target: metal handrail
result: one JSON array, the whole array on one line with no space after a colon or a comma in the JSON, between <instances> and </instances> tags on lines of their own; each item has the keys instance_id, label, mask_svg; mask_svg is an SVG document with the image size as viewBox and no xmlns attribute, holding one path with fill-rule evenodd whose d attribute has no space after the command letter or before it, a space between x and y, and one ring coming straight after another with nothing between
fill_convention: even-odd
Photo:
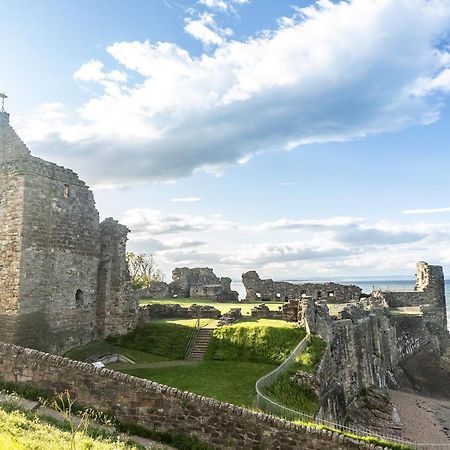
<instances>
[{"instance_id":1,"label":"metal handrail","mask_svg":"<svg viewBox=\"0 0 450 450\"><path fill-rule=\"evenodd\" d=\"M197 337L200 327L200 318L197 318L195 325L188 342L186 348L185 359L188 359L189 357Z\"/></svg>"},{"instance_id":2,"label":"metal handrail","mask_svg":"<svg viewBox=\"0 0 450 450\"><path fill-rule=\"evenodd\" d=\"M296 347L282 364L269 373L258 379L255 385L256 391L256 402L258 408L267 413L292 421L296 420L308 423L324 426L328 428L343 432L350 433L357 436L369 437L373 437L387 441L398 443L406 446L418 448L432 446L439 447L448 446L448 444L421 444L396 437L379 434L367 429L350 427L322 419L318 417L301 412L279 404L263 394L262 390L266 387L274 382L292 366L297 356L301 354L307 347L310 340L310 334L308 334Z\"/></svg>"}]
</instances>

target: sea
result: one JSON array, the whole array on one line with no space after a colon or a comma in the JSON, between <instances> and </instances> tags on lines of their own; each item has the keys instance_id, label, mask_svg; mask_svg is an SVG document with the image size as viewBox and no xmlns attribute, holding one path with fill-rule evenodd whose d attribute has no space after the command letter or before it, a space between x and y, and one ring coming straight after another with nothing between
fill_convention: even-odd
<instances>
[{"instance_id":1,"label":"sea","mask_svg":"<svg viewBox=\"0 0 450 450\"><path fill-rule=\"evenodd\" d=\"M332 281L340 284L349 285L353 284L360 287L364 293L369 293L374 290L393 291L410 291L414 289L415 283L415 279L357 279L353 280L347 279L319 280L281 280L296 284L309 282L318 283L323 283L328 281ZM233 281L231 287L239 293L239 298L244 299L246 295L245 288L241 280ZM448 323L450 326L450 280L445 282L445 290L447 305L447 311Z\"/></svg>"}]
</instances>

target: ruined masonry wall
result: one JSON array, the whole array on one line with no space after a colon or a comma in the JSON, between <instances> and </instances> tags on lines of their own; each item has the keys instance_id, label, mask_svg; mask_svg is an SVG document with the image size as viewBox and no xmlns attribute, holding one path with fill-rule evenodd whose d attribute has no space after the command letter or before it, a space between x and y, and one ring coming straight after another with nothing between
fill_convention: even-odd
<instances>
[{"instance_id":1,"label":"ruined masonry wall","mask_svg":"<svg viewBox=\"0 0 450 450\"><path fill-rule=\"evenodd\" d=\"M137 304L131 294L125 258L126 229L115 222L100 236L99 218L92 193L73 171L33 156L9 124L9 114L0 111L0 340L58 353L103 337L106 329L108 334L120 334L131 330L137 320ZM111 269L103 290L107 295L103 297L103 310L114 316L105 327L105 313L100 329L97 324L99 267L100 256L103 264Z\"/></svg>"},{"instance_id":2,"label":"ruined masonry wall","mask_svg":"<svg viewBox=\"0 0 450 450\"><path fill-rule=\"evenodd\" d=\"M59 352L76 345L81 345L96 338L96 314L97 274L99 259L99 234L98 217L92 193L78 178L72 171L33 157L29 157L16 163L19 169L24 175L24 195L22 256L19 307L23 324L20 328L16 342L21 344Z\"/></svg>"},{"instance_id":3,"label":"ruined masonry wall","mask_svg":"<svg viewBox=\"0 0 450 450\"><path fill-rule=\"evenodd\" d=\"M128 229L110 217L100 224L100 265L98 271L98 292L97 315L97 326L99 335L105 337L112 335L124 334L134 329L138 319L138 304L134 293L129 283L130 275L125 255Z\"/></svg>"},{"instance_id":4,"label":"ruined masonry wall","mask_svg":"<svg viewBox=\"0 0 450 450\"><path fill-rule=\"evenodd\" d=\"M44 353L7 344L0 343L0 379L5 382L26 383L36 387L56 392L68 390L78 402L114 414L120 421L135 423L153 429L187 434L195 436L218 449L277 449L292 450L300 448L327 450L331 447L337 449L368 449L372 446L323 430L310 429L283 420L203 397L106 369L97 369L91 365Z\"/></svg>"},{"instance_id":5,"label":"ruined masonry wall","mask_svg":"<svg viewBox=\"0 0 450 450\"><path fill-rule=\"evenodd\" d=\"M13 168L0 166L0 291L1 295L0 308L0 321L3 314L16 314L18 309L17 299L19 295L20 275L20 267L22 240L21 235L24 181L23 177L16 176ZM0 339L3 333L0 330Z\"/></svg>"},{"instance_id":6,"label":"ruined masonry wall","mask_svg":"<svg viewBox=\"0 0 450 450\"><path fill-rule=\"evenodd\" d=\"M342 303L358 301L363 290L355 285L343 285L331 282L323 283L307 283L295 284L287 282L277 282L270 279L261 279L256 271L250 271L242 274L242 280L246 290L246 301L253 301L257 300L266 301L285 301L293 299L298 299L304 296L312 297L314 300L320 299L325 300L331 303Z\"/></svg>"}]
</instances>

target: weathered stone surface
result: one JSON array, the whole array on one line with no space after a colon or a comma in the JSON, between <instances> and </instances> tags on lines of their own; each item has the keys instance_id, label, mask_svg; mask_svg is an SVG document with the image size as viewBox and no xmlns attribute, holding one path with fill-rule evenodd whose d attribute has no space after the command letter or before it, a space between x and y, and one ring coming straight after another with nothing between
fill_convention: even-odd
<instances>
[{"instance_id":1,"label":"weathered stone surface","mask_svg":"<svg viewBox=\"0 0 450 450\"><path fill-rule=\"evenodd\" d=\"M264 304L260 304L252 308L251 313L251 317L256 318L278 319L282 319L282 314L281 310L277 311L274 311L270 310L268 306Z\"/></svg>"},{"instance_id":2,"label":"weathered stone surface","mask_svg":"<svg viewBox=\"0 0 450 450\"><path fill-rule=\"evenodd\" d=\"M136 305L131 296L125 300L127 288L126 268L122 259L127 230L100 225L92 193L73 171L32 156L10 125L6 113L0 116L0 321L0 340L7 341L56 352L61 352L73 346L84 344L103 335L107 328L110 334L115 325L105 325L107 315L117 315L118 322L128 323L113 332L121 333L132 326L132 315Z\"/></svg>"},{"instance_id":3,"label":"weathered stone surface","mask_svg":"<svg viewBox=\"0 0 450 450\"><path fill-rule=\"evenodd\" d=\"M105 369L95 368L89 364L82 363L11 345L0 343L0 380L15 383L27 383L33 386L55 392L69 391L73 399L85 405L111 413L123 422L136 423L154 430L175 432L195 436L217 449L275 449L292 450L296 449L327 450L331 448L353 450L370 448L370 444L343 437L339 438L334 434L327 431L312 429L270 416L241 408L124 374Z\"/></svg>"},{"instance_id":4,"label":"weathered stone surface","mask_svg":"<svg viewBox=\"0 0 450 450\"><path fill-rule=\"evenodd\" d=\"M209 305L197 305L195 304L188 307L183 307L178 304L158 304L151 304L143 306L139 308L139 322L146 322L150 320L165 318L213 318L217 319L222 315L221 311Z\"/></svg>"},{"instance_id":5,"label":"weathered stone surface","mask_svg":"<svg viewBox=\"0 0 450 450\"><path fill-rule=\"evenodd\" d=\"M236 322L242 317L241 312L241 308L231 308L229 311L221 316L218 323L218 326L228 325L232 324Z\"/></svg>"},{"instance_id":6,"label":"weathered stone surface","mask_svg":"<svg viewBox=\"0 0 450 450\"><path fill-rule=\"evenodd\" d=\"M212 299L223 302L233 302L238 301L238 293L231 290L231 279L227 277L220 278L216 276L211 268L191 268L184 267L173 269L172 276L173 281L169 285L169 290L171 295L176 295L180 297L188 297Z\"/></svg>"},{"instance_id":7,"label":"weathered stone surface","mask_svg":"<svg viewBox=\"0 0 450 450\"><path fill-rule=\"evenodd\" d=\"M326 283L307 283L295 284L287 282L276 282L271 279L261 279L256 271L250 271L242 274L242 280L247 292L246 296L246 300L251 301L259 300L264 301L288 301L292 299L299 299L303 296L307 296L311 297L315 300L325 300L330 303L345 303L354 301L358 301L362 293L362 289L353 285L342 285L330 282Z\"/></svg>"}]
</instances>

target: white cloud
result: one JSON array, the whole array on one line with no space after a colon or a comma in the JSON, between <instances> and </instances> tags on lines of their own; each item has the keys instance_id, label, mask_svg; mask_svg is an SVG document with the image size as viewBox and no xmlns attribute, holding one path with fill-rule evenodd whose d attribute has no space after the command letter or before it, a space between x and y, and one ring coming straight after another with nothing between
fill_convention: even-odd
<instances>
[{"instance_id":1,"label":"white cloud","mask_svg":"<svg viewBox=\"0 0 450 450\"><path fill-rule=\"evenodd\" d=\"M101 61L90 61L77 72L76 78L98 83L105 88L103 94L92 98L73 112L55 123L34 116L19 126L21 133L43 157L68 165L88 177L90 182L102 184L129 184L158 179L167 180L188 176L199 169L217 172L263 151L279 149L293 149L302 144L350 140L437 120L442 103L434 94L446 91L450 55L443 49L450 24L450 0L386 0L380 1L354 0L334 3L322 0L311 7L301 9L277 29L260 34L243 42L228 39L208 24L203 24L212 34L199 27L193 33L204 42L221 45L213 52L195 56L171 42L117 42L108 47L108 53L115 59L119 73L134 72L138 74L124 82L110 72L105 72ZM435 80L432 91L417 88L421 80Z\"/></svg>"},{"instance_id":2,"label":"white cloud","mask_svg":"<svg viewBox=\"0 0 450 450\"><path fill-rule=\"evenodd\" d=\"M126 82L127 78L126 74L117 70L114 70L110 72L103 72L104 64L100 61L96 60L92 60L84 64L75 72L74 77L76 80L86 82L99 82L108 80L115 82Z\"/></svg>"},{"instance_id":3,"label":"white cloud","mask_svg":"<svg viewBox=\"0 0 450 450\"><path fill-rule=\"evenodd\" d=\"M241 5L246 4L250 2L250 0L199 0L198 3L209 8L217 10L226 11L230 10L234 11L233 5Z\"/></svg>"},{"instance_id":4,"label":"white cloud","mask_svg":"<svg viewBox=\"0 0 450 450\"><path fill-rule=\"evenodd\" d=\"M181 202L188 203L199 202L201 199L198 197L186 197L184 198L173 198L169 201L174 202Z\"/></svg>"},{"instance_id":5,"label":"white cloud","mask_svg":"<svg viewBox=\"0 0 450 450\"><path fill-rule=\"evenodd\" d=\"M212 14L206 13L202 13L198 19L188 18L186 20L185 31L196 39L200 40L205 46L212 45L221 46L226 42L226 38L232 36L233 32L230 28L222 28L218 26Z\"/></svg>"},{"instance_id":6,"label":"white cloud","mask_svg":"<svg viewBox=\"0 0 450 450\"><path fill-rule=\"evenodd\" d=\"M450 207L441 207L443 208L438 208L418 209L404 210L401 212L402 214L413 215L429 214L444 213L450 212Z\"/></svg>"},{"instance_id":7,"label":"white cloud","mask_svg":"<svg viewBox=\"0 0 450 450\"><path fill-rule=\"evenodd\" d=\"M155 235L193 232L212 231L210 230L221 231L228 230L236 228L236 224L216 216L194 216L186 214L163 214L160 210L145 209L132 209L127 211L121 221L131 229L133 233L133 239L138 240L150 239Z\"/></svg>"}]
</instances>

